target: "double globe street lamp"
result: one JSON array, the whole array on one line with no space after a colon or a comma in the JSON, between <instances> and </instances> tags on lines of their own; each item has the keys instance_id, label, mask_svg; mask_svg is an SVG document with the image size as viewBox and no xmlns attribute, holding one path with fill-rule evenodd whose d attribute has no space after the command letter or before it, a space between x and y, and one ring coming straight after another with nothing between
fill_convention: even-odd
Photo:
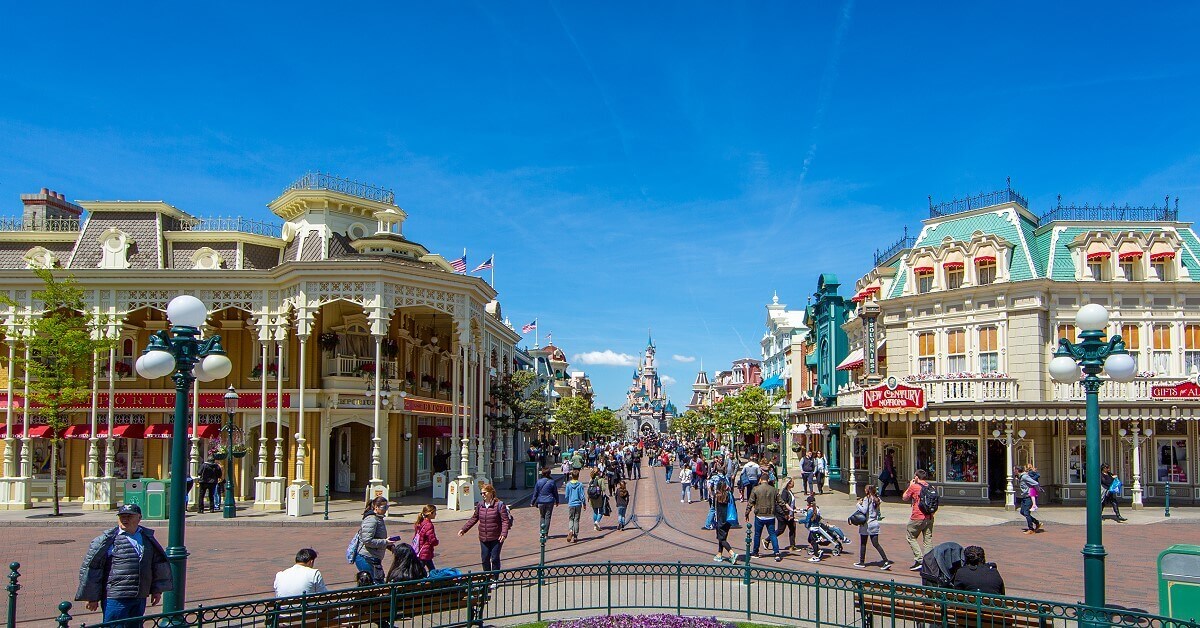
<instances>
[{"instance_id":1,"label":"double globe street lamp","mask_svg":"<svg viewBox=\"0 0 1200 628\"><path fill-rule=\"evenodd\" d=\"M1110 314L1103 306L1093 303L1082 306L1076 315L1076 325L1079 330L1080 341L1074 344L1065 338L1060 338L1056 352L1048 367L1050 376L1054 381L1065 384L1073 384L1081 381L1086 395L1086 450L1085 469L1087 520L1085 545L1082 551L1084 558L1084 583L1085 605L1102 609L1105 605L1105 587L1104 564L1106 553L1102 541L1100 465L1100 433L1098 397L1104 382L1098 375L1105 373L1111 381L1122 383L1132 381L1136 374L1136 362L1126 351L1124 342L1118 334L1105 341Z\"/></svg>"},{"instance_id":2,"label":"double globe street lamp","mask_svg":"<svg viewBox=\"0 0 1200 628\"><path fill-rule=\"evenodd\" d=\"M171 481L168 520L168 546L165 553L172 570L173 589L164 595L164 612L181 612L185 600L186 564L188 553L184 544L185 506L187 467L187 439L188 398L194 381L211 381L228 377L233 367L221 346L219 335L200 340L200 328L208 318L207 308L197 297L182 294L167 304L167 316L172 328L152 334L147 347L135 363L136 372L145 379L156 379L170 375L175 383L175 406L171 450Z\"/></svg>"}]
</instances>

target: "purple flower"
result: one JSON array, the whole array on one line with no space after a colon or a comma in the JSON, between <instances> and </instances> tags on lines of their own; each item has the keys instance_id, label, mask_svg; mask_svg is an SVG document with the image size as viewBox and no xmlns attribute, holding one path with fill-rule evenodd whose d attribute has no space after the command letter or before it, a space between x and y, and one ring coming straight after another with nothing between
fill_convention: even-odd
<instances>
[{"instance_id":1,"label":"purple flower","mask_svg":"<svg viewBox=\"0 0 1200 628\"><path fill-rule=\"evenodd\" d=\"M652 615L622 615L602 616L573 620L556 621L549 624L549 628L733 628L733 624L712 618L685 617L665 614L656 614Z\"/></svg>"}]
</instances>

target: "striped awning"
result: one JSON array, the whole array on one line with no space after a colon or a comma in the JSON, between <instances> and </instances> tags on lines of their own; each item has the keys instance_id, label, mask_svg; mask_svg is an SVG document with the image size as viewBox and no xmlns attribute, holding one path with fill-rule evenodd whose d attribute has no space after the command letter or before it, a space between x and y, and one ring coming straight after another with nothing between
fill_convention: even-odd
<instances>
[{"instance_id":1,"label":"striped awning","mask_svg":"<svg viewBox=\"0 0 1200 628\"><path fill-rule=\"evenodd\" d=\"M946 262L943 264L943 268L949 270L963 269L965 265L963 262L954 261L956 262Z\"/></svg>"},{"instance_id":2,"label":"striped awning","mask_svg":"<svg viewBox=\"0 0 1200 628\"><path fill-rule=\"evenodd\" d=\"M914 268L914 273L918 275L931 274L934 272L934 268L930 266L923 266Z\"/></svg>"},{"instance_id":3,"label":"striped awning","mask_svg":"<svg viewBox=\"0 0 1200 628\"><path fill-rule=\"evenodd\" d=\"M1140 259L1144 254L1140 251L1130 251L1128 252L1120 253L1118 257L1121 261L1129 260L1133 260Z\"/></svg>"},{"instance_id":4,"label":"striped awning","mask_svg":"<svg viewBox=\"0 0 1200 628\"><path fill-rule=\"evenodd\" d=\"M1109 259L1111 257L1111 253L1107 251L1100 251L1087 254L1087 261L1093 261Z\"/></svg>"},{"instance_id":5,"label":"striped awning","mask_svg":"<svg viewBox=\"0 0 1200 628\"><path fill-rule=\"evenodd\" d=\"M989 263L995 263L996 259L994 256L979 256L973 259L976 264Z\"/></svg>"},{"instance_id":6,"label":"striped awning","mask_svg":"<svg viewBox=\"0 0 1200 628\"><path fill-rule=\"evenodd\" d=\"M1150 256L1150 261L1159 261L1163 260L1174 259L1176 255L1174 251L1163 252L1155 253Z\"/></svg>"}]
</instances>

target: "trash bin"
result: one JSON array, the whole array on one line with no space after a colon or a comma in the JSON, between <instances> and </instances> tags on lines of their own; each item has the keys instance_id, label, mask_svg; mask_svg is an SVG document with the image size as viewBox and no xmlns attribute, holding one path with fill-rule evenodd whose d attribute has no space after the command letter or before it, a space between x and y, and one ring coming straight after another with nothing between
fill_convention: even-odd
<instances>
[{"instance_id":1,"label":"trash bin","mask_svg":"<svg viewBox=\"0 0 1200 628\"><path fill-rule=\"evenodd\" d=\"M1159 585L1159 614L1170 618L1193 621L1200 618L1200 545L1174 544L1160 553L1158 559Z\"/></svg>"},{"instance_id":2,"label":"trash bin","mask_svg":"<svg viewBox=\"0 0 1200 628\"><path fill-rule=\"evenodd\" d=\"M167 520L170 504L170 486L171 480L146 480L145 485L145 504L143 508L143 518L149 520Z\"/></svg>"},{"instance_id":3,"label":"trash bin","mask_svg":"<svg viewBox=\"0 0 1200 628\"><path fill-rule=\"evenodd\" d=\"M524 484L524 488L533 488L537 481L539 473L538 472L538 463L530 461L525 463Z\"/></svg>"},{"instance_id":4,"label":"trash bin","mask_svg":"<svg viewBox=\"0 0 1200 628\"><path fill-rule=\"evenodd\" d=\"M124 495L122 504L137 504L145 513L146 505L146 492L145 483L147 479L124 480ZM150 481L154 480L151 477Z\"/></svg>"}]
</instances>

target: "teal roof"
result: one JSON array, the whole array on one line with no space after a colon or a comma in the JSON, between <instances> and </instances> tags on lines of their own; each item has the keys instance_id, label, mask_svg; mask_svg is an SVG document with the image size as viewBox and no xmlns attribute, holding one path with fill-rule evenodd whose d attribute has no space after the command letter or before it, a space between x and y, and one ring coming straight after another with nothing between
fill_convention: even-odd
<instances>
[{"instance_id":1,"label":"teal roof","mask_svg":"<svg viewBox=\"0 0 1200 628\"><path fill-rule=\"evenodd\" d=\"M891 293L888 298L896 298L902 296L905 283L907 270L902 269L896 276L892 286Z\"/></svg>"},{"instance_id":2,"label":"teal roof","mask_svg":"<svg viewBox=\"0 0 1200 628\"><path fill-rule=\"evenodd\" d=\"M1008 220L1014 210L1006 209L951 219L927 227L923 232L914 246L937 246L948 237L953 241L969 241L973 233L977 231L1002 237L1014 246L1009 271L1010 280L1017 281L1039 277L1036 266L1031 268L1029 258L1033 255L1030 251L1026 231L1032 237L1033 225L1023 218L1017 218L1018 227Z\"/></svg>"},{"instance_id":3,"label":"teal roof","mask_svg":"<svg viewBox=\"0 0 1200 628\"><path fill-rule=\"evenodd\" d=\"M1142 227L1125 225L1111 228L1095 225L1066 227L1059 232L1053 247L1053 265L1050 278L1059 281L1076 281L1076 271L1074 260L1067 246L1079 235L1087 232L1104 231L1112 233L1135 231L1146 233L1160 232L1164 228L1155 226L1146 226ZM1193 281L1200 278L1200 263L1195 254L1200 251L1200 242L1191 228L1177 228L1176 230L1185 244L1181 256L1181 260ZM1046 237L1048 248L1053 228L1038 236Z\"/></svg>"},{"instance_id":4,"label":"teal roof","mask_svg":"<svg viewBox=\"0 0 1200 628\"><path fill-rule=\"evenodd\" d=\"M1185 245L1181 261L1188 270L1190 278L1194 281L1200 280L1200 240L1191 227L1176 229Z\"/></svg>"}]
</instances>

